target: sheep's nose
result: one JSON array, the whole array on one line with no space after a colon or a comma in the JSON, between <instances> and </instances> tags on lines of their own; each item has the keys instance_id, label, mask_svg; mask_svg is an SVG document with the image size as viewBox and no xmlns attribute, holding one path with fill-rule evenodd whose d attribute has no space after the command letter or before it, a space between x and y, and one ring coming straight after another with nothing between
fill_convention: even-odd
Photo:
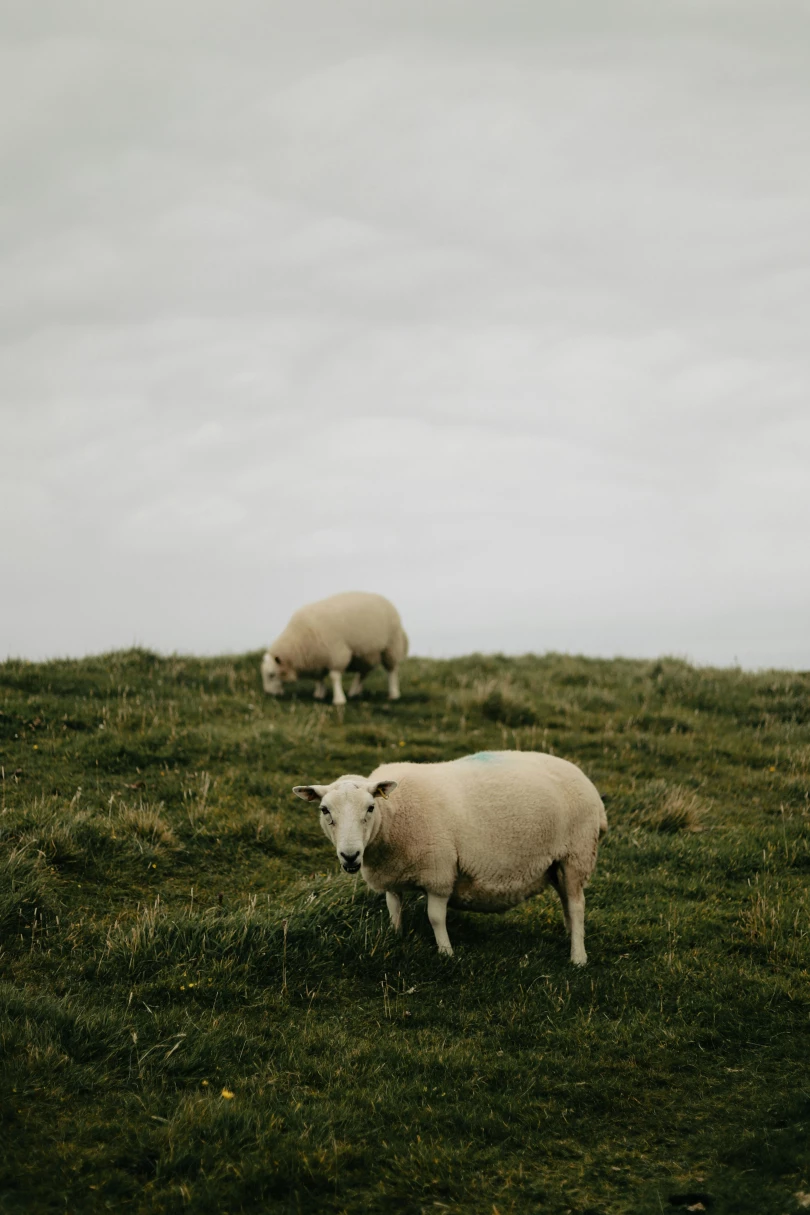
<instances>
[{"instance_id":1,"label":"sheep's nose","mask_svg":"<svg viewBox=\"0 0 810 1215\"><path fill-rule=\"evenodd\" d=\"M340 855L343 861L343 867L349 871L356 871L360 866L359 859L360 853L357 851L350 854L345 852L341 852Z\"/></svg>"}]
</instances>

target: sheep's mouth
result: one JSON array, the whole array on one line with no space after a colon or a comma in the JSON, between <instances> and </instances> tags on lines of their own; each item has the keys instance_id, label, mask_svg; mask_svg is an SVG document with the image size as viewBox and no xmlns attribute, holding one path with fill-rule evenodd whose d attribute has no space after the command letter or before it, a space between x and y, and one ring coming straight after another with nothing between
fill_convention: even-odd
<instances>
[{"instance_id":1,"label":"sheep's mouth","mask_svg":"<svg viewBox=\"0 0 810 1215\"><path fill-rule=\"evenodd\" d=\"M358 873L361 867L360 863L346 864L344 863L342 866L345 872L351 874Z\"/></svg>"}]
</instances>

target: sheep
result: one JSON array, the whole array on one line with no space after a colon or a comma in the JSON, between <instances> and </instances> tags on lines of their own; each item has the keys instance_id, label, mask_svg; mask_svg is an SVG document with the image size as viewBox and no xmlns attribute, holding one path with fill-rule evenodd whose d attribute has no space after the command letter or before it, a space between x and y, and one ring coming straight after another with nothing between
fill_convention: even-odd
<instances>
[{"instance_id":1,"label":"sheep","mask_svg":"<svg viewBox=\"0 0 810 1215\"><path fill-rule=\"evenodd\" d=\"M430 763L397 762L380 765L368 778L348 774L327 785L296 786L292 791L303 800L319 803L321 827L334 844L343 869L348 873L360 872L373 891L384 892L393 930L402 932L402 894L414 888L426 891L428 915L440 954L453 955L446 925L446 907L491 912L503 912L552 884L560 897L573 965L582 966L588 961L584 945L584 889L595 866L599 839L608 826L604 806L594 785L575 764L543 752L481 752L448 762Z\"/></svg>"},{"instance_id":2,"label":"sheep","mask_svg":"<svg viewBox=\"0 0 810 1215\"><path fill-rule=\"evenodd\" d=\"M388 672L388 696L392 701L400 698L398 667L408 653L408 640L395 607L381 595L362 592L346 592L315 602L297 610L282 633L264 654L261 664L262 679L265 693L281 696L284 683L306 673L316 677L314 697L322 700L326 694L324 679L327 672L332 683L334 705L346 705L341 675L347 670L354 671L354 679L349 691L349 697L360 695L364 676L375 666L382 664Z\"/></svg>"}]
</instances>

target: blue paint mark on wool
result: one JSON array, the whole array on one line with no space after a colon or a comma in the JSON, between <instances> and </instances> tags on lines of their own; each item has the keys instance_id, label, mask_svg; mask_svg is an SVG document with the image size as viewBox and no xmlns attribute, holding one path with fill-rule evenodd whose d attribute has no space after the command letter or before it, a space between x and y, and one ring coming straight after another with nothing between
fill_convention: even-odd
<instances>
[{"instance_id":1,"label":"blue paint mark on wool","mask_svg":"<svg viewBox=\"0 0 810 1215\"><path fill-rule=\"evenodd\" d=\"M471 760L487 763L490 762L497 762L500 758L499 754L494 752L483 751L464 758Z\"/></svg>"}]
</instances>

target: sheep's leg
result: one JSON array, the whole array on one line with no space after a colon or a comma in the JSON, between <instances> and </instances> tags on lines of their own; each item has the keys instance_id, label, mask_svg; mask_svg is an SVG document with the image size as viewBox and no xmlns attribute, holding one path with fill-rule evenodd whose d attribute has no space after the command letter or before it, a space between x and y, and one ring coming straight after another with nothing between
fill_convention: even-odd
<instances>
[{"instance_id":1,"label":"sheep's leg","mask_svg":"<svg viewBox=\"0 0 810 1215\"><path fill-rule=\"evenodd\" d=\"M388 675L388 683L389 687L388 694L390 700L398 700L401 696L397 668L393 668Z\"/></svg>"},{"instance_id":2,"label":"sheep's leg","mask_svg":"<svg viewBox=\"0 0 810 1215\"><path fill-rule=\"evenodd\" d=\"M388 891L386 894L386 901L390 917L392 927L396 933L402 934L402 900L400 895L394 892Z\"/></svg>"},{"instance_id":3,"label":"sheep's leg","mask_svg":"<svg viewBox=\"0 0 810 1215\"><path fill-rule=\"evenodd\" d=\"M347 704L342 684L342 672L339 670L330 670L329 675L333 689L333 704L338 706Z\"/></svg>"},{"instance_id":4,"label":"sheep's leg","mask_svg":"<svg viewBox=\"0 0 810 1215\"><path fill-rule=\"evenodd\" d=\"M313 694L315 699L321 700L325 698L326 694L326 687L323 680L316 681Z\"/></svg>"},{"instance_id":5,"label":"sheep's leg","mask_svg":"<svg viewBox=\"0 0 810 1215\"><path fill-rule=\"evenodd\" d=\"M563 913L566 933L570 936L571 932L571 923L566 886L556 862L550 866L547 875L550 883L555 889L560 899Z\"/></svg>"},{"instance_id":6,"label":"sheep's leg","mask_svg":"<svg viewBox=\"0 0 810 1215\"><path fill-rule=\"evenodd\" d=\"M348 697L351 698L361 695L363 682L362 677L359 673L355 673L352 683L348 692Z\"/></svg>"},{"instance_id":7,"label":"sheep's leg","mask_svg":"<svg viewBox=\"0 0 810 1215\"><path fill-rule=\"evenodd\" d=\"M587 956L584 943L585 898L583 884L578 874L569 866L563 866L563 876L568 902L570 922L571 942L570 959L573 964L579 966L585 965L587 961Z\"/></svg>"},{"instance_id":8,"label":"sheep's leg","mask_svg":"<svg viewBox=\"0 0 810 1215\"><path fill-rule=\"evenodd\" d=\"M449 896L444 897L428 892L427 897L427 905L428 917L434 932L439 953L452 957L453 951L446 928L446 913Z\"/></svg>"}]
</instances>

